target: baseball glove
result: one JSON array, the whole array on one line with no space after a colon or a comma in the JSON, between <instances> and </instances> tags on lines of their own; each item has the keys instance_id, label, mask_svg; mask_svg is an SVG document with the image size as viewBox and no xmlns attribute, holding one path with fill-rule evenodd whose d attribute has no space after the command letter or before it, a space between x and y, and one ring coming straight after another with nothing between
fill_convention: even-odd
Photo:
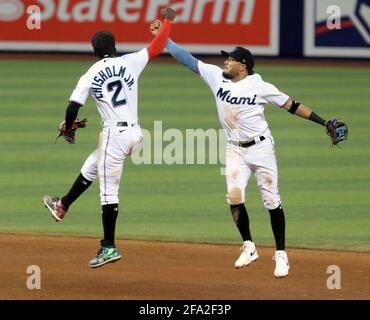
<instances>
[{"instance_id":1,"label":"baseball glove","mask_svg":"<svg viewBox=\"0 0 370 320\"><path fill-rule=\"evenodd\" d=\"M168 7L163 9L160 12L161 16L165 19L167 19L171 21L175 21L174 20L176 16L176 12L172 8Z\"/></svg>"},{"instance_id":2,"label":"baseball glove","mask_svg":"<svg viewBox=\"0 0 370 320\"><path fill-rule=\"evenodd\" d=\"M339 119L333 118L329 120L328 120L325 126L326 126L326 133L330 136L332 143L332 145L336 145L340 142L344 140L348 139L348 126L342 121Z\"/></svg>"},{"instance_id":3,"label":"baseball glove","mask_svg":"<svg viewBox=\"0 0 370 320\"><path fill-rule=\"evenodd\" d=\"M87 118L82 119L84 120L79 120L78 118L74 120L74 121L71 128L67 131L65 125L65 121L61 122L58 129L59 133L58 138L57 136L56 140L61 137L70 144L75 144L75 137L76 131L77 129L86 127Z\"/></svg>"}]
</instances>

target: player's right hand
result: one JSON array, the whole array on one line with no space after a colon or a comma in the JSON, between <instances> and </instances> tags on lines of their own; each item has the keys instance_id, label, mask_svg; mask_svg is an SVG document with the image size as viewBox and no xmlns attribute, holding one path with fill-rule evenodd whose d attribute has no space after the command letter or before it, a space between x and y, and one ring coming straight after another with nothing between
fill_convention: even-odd
<instances>
[{"instance_id":1,"label":"player's right hand","mask_svg":"<svg viewBox=\"0 0 370 320\"><path fill-rule=\"evenodd\" d=\"M167 19L171 21L175 21L174 20L176 16L176 12L172 8L168 7L163 9L160 12L161 16L165 19Z\"/></svg>"},{"instance_id":2,"label":"player's right hand","mask_svg":"<svg viewBox=\"0 0 370 320\"><path fill-rule=\"evenodd\" d=\"M157 35L163 24L158 18L157 20L155 20L152 24L151 22L150 29L150 30L153 35Z\"/></svg>"}]
</instances>

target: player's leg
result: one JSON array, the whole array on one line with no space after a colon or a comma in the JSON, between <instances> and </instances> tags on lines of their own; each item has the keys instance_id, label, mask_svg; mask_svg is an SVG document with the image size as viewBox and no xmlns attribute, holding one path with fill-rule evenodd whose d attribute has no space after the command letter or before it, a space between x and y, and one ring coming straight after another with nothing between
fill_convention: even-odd
<instances>
[{"instance_id":1,"label":"player's leg","mask_svg":"<svg viewBox=\"0 0 370 320\"><path fill-rule=\"evenodd\" d=\"M102 246L114 246L115 225L118 214L119 193L120 181L122 174L125 160L141 142L141 131L136 128L130 128L123 132L116 128L110 128L103 139L101 144L98 163L98 171L100 183L100 194L102 209L102 215L104 231L104 238L101 242Z\"/></svg>"},{"instance_id":2,"label":"player's leg","mask_svg":"<svg viewBox=\"0 0 370 320\"><path fill-rule=\"evenodd\" d=\"M271 224L275 240L277 250L285 250L285 218L283 209L282 209L280 197L278 189L278 171L276 159L273 149L268 141L264 146L259 146L259 149L255 148L256 154L253 160L253 164L255 168L255 175L260 192L265 208L270 212Z\"/></svg>"},{"instance_id":3,"label":"player's leg","mask_svg":"<svg viewBox=\"0 0 370 320\"><path fill-rule=\"evenodd\" d=\"M257 182L263 201L265 208L269 211L272 230L273 231L276 247L275 259L277 263L277 267L274 272L275 276L280 277L288 275L289 266L288 259L285 249L285 215L281 203L278 187L278 171L276 158L274 150L273 140L268 140L256 145L255 152L256 155L253 162L253 166L255 167L255 174Z\"/></svg>"},{"instance_id":4,"label":"player's leg","mask_svg":"<svg viewBox=\"0 0 370 320\"><path fill-rule=\"evenodd\" d=\"M97 160L98 150L96 150L89 155L81 169L81 171L79 175L76 179L68 193L63 197L61 199L62 204L67 210L73 202L83 194L96 179L98 174L97 165Z\"/></svg>"},{"instance_id":5,"label":"player's leg","mask_svg":"<svg viewBox=\"0 0 370 320\"><path fill-rule=\"evenodd\" d=\"M121 255L115 244L115 236L116 222L119 211L119 200L118 196L121 176L123 171L124 163L125 159L130 155L131 151L138 141L135 135L133 139L131 132L122 132L121 134L117 128L104 129L99 149L98 172L100 183L100 194L102 209L102 218L104 237L100 242L101 247L96 258L92 259L89 265L93 268L101 266L109 262L113 262L120 259Z\"/></svg>"},{"instance_id":6,"label":"player's leg","mask_svg":"<svg viewBox=\"0 0 370 320\"><path fill-rule=\"evenodd\" d=\"M245 204L245 189L252 171L244 161L243 156L243 150L239 148L231 146L227 146L226 151L226 177L228 194L227 192L227 200L230 206L230 210L235 223L243 240L242 253L235 263L235 268L241 268L246 266L251 262L256 260L258 256L255 246L252 240L249 223L249 219Z\"/></svg>"},{"instance_id":7,"label":"player's leg","mask_svg":"<svg viewBox=\"0 0 370 320\"><path fill-rule=\"evenodd\" d=\"M44 196L43 201L45 205L50 211L54 218L58 221L62 220L67 212L70 206L81 194L85 192L96 178L97 176L97 150L95 150L86 160L82 168L80 173L74 182L69 191L64 197L50 196L48 195Z\"/></svg>"},{"instance_id":8,"label":"player's leg","mask_svg":"<svg viewBox=\"0 0 370 320\"><path fill-rule=\"evenodd\" d=\"M231 146L227 146L226 151L226 169L227 195L227 201L230 206L230 209L235 223L242 237L243 241L252 240L250 231L248 214L244 204L245 202L245 189L251 173L250 169L243 161L242 152L239 148Z\"/></svg>"}]
</instances>

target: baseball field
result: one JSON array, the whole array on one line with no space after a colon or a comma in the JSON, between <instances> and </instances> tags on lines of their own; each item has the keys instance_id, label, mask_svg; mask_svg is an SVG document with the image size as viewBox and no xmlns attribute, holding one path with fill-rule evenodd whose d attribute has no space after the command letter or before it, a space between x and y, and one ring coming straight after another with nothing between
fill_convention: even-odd
<instances>
[{"instance_id":1,"label":"baseball field","mask_svg":"<svg viewBox=\"0 0 370 320\"><path fill-rule=\"evenodd\" d=\"M370 194L370 113L369 66L351 67L350 63L336 66L270 64L257 61L256 71L287 94L309 106L324 118L338 117L349 125L349 140L341 144L341 148L333 147L323 128L312 122L301 119L271 105L266 106L265 114L275 139L279 168L279 187L286 215L287 237L286 242L291 264L290 275L285 279L273 279L273 237L268 213L264 208L254 178L250 180L246 195L246 204L250 217L252 235L261 256L257 262L243 270L235 270L232 265L239 254L240 237L231 217L226 200L225 176L221 174L222 157L215 163L196 164L155 162L155 153L152 149L146 164L138 164L131 160L126 162L120 189L120 210L116 232L124 259L97 270L90 270L87 263L95 255L102 230L98 181L72 206L63 222L55 223L40 201L44 194L65 195L78 173L85 159L97 146L101 120L91 98L78 115L89 119L87 127L78 131L75 146L56 140L58 123L63 120L69 96L79 78L91 64L93 60L21 60L1 59L0 64L1 134L0 155L0 236L3 250L0 260L0 299L268 299L370 299L370 211L368 202ZM161 151L173 141L163 133L180 132L176 137L186 137L186 129L219 130L220 126L212 94L203 81L182 66L159 59L157 63L150 63L141 76L139 87L139 111L141 126L154 138L154 127L161 121L163 135ZM27 275L26 270L29 265L39 265L42 272L42 290L28 290L26 286ZM327 268L333 265L341 269L341 288L332 290L327 288ZM183 160L189 151L183 142ZM74 290L68 293L65 289L72 286ZM222 59L211 62L222 64Z\"/></svg>"}]
</instances>

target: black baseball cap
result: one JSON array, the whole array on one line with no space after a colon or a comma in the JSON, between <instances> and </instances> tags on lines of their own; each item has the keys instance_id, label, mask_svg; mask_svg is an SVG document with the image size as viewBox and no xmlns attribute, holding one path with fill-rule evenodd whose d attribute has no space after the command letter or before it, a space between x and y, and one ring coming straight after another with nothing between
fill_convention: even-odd
<instances>
[{"instance_id":1,"label":"black baseball cap","mask_svg":"<svg viewBox=\"0 0 370 320\"><path fill-rule=\"evenodd\" d=\"M231 52L227 52L223 50L220 50L222 54L227 57L231 57L237 61L246 65L247 67L248 73L251 74L253 73L254 64L255 64L253 55L252 54L248 49L242 47L236 46Z\"/></svg>"},{"instance_id":2,"label":"black baseball cap","mask_svg":"<svg viewBox=\"0 0 370 320\"><path fill-rule=\"evenodd\" d=\"M116 52L115 43L115 38L113 34L111 32L107 31L100 31L95 34L91 39L91 43L93 47L95 56L102 58L109 56L113 56Z\"/></svg>"}]
</instances>

